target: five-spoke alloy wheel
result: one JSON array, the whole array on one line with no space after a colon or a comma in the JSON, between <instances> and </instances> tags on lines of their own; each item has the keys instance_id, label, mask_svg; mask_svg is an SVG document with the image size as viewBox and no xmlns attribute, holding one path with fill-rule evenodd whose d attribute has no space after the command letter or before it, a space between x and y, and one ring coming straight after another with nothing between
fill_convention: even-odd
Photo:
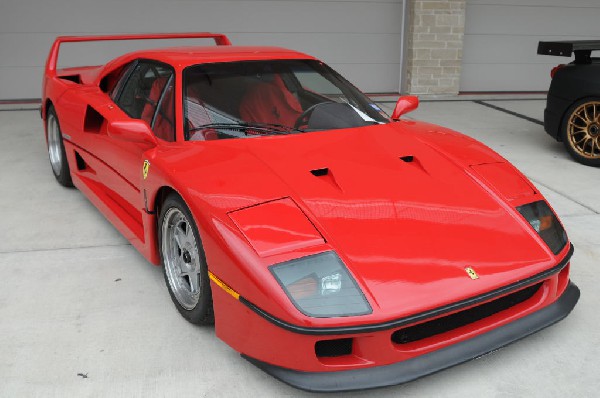
<instances>
[{"instance_id":1,"label":"five-spoke alloy wheel","mask_svg":"<svg viewBox=\"0 0 600 398\"><path fill-rule=\"evenodd\" d=\"M170 194L162 205L159 221L159 246L167 287L175 305L181 314L192 323L201 324L209 324L213 322L212 300L205 256L197 229L190 211L181 198L174 194Z\"/></svg>"}]
</instances>

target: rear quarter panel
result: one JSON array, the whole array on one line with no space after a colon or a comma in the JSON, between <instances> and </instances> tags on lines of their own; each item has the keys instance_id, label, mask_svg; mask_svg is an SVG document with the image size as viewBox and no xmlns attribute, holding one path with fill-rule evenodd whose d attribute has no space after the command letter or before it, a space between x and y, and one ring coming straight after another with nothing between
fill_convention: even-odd
<instances>
[{"instance_id":1,"label":"rear quarter panel","mask_svg":"<svg viewBox=\"0 0 600 398\"><path fill-rule=\"evenodd\" d=\"M568 109L575 102L585 98L596 97L600 97L600 64L594 63L590 64L569 64L557 70L549 89L544 117L544 127L546 132L555 139L561 141L561 129Z\"/></svg>"}]
</instances>

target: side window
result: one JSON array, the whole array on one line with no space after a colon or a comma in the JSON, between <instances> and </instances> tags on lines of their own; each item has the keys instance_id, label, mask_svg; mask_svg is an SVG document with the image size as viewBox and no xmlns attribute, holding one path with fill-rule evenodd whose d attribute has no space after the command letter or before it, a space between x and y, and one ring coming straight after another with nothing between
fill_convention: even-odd
<instances>
[{"instance_id":1,"label":"side window","mask_svg":"<svg viewBox=\"0 0 600 398\"><path fill-rule=\"evenodd\" d=\"M129 76L122 89L119 98L115 101L119 107L132 118L142 119L152 126L154 116L165 87L173 73L169 67L157 63L143 61L138 63Z\"/></svg>"},{"instance_id":2,"label":"side window","mask_svg":"<svg viewBox=\"0 0 600 398\"><path fill-rule=\"evenodd\" d=\"M114 101L117 95L125 81L129 71L133 67L133 63L129 63L111 72L102 79L100 83L100 87L103 92L107 93Z\"/></svg>"}]
</instances>

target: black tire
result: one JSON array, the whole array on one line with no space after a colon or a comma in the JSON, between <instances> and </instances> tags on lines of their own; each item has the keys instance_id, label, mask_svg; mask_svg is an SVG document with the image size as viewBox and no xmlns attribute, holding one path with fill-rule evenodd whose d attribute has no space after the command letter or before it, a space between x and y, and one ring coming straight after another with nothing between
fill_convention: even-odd
<instances>
[{"instance_id":1,"label":"black tire","mask_svg":"<svg viewBox=\"0 0 600 398\"><path fill-rule=\"evenodd\" d=\"M563 144L570 155L573 159L582 164L589 166L600 166L600 98L588 98L577 101L571 105L565 114L564 120L561 127L561 136Z\"/></svg>"},{"instance_id":2,"label":"black tire","mask_svg":"<svg viewBox=\"0 0 600 398\"><path fill-rule=\"evenodd\" d=\"M158 224L158 243L165 281L167 288L176 308L185 319L194 324L203 325L209 325L214 323L212 296L205 253L202 244L193 216L184 201L177 194L170 194L162 204ZM196 295L194 287L195 282L198 287ZM177 235L182 233L186 236Z\"/></svg>"},{"instance_id":3,"label":"black tire","mask_svg":"<svg viewBox=\"0 0 600 398\"><path fill-rule=\"evenodd\" d=\"M64 145L62 133L57 115L53 107L49 106L46 117L46 137L48 153L52 171L59 184L66 187L73 187L73 183L71 178L70 169Z\"/></svg>"}]
</instances>

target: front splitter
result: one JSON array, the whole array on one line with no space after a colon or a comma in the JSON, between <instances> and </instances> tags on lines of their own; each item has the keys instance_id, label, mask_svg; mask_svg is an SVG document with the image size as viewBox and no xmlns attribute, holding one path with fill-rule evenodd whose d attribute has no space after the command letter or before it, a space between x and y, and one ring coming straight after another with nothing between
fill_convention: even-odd
<instances>
[{"instance_id":1,"label":"front splitter","mask_svg":"<svg viewBox=\"0 0 600 398\"><path fill-rule=\"evenodd\" d=\"M270 375L292 386L306 391L325 392L345 391L367 389L402 384L459 364L478 357L514 342L549 326L565 318L571 311L579 299L580 291L574 283L570 282L564 293L552 304L536 312L505 325L475 337L418 357L404 361L388 365L343 371L323 372L305 372L279 367L242 355L246 359Z\"/></svg>"}]
</instances>

